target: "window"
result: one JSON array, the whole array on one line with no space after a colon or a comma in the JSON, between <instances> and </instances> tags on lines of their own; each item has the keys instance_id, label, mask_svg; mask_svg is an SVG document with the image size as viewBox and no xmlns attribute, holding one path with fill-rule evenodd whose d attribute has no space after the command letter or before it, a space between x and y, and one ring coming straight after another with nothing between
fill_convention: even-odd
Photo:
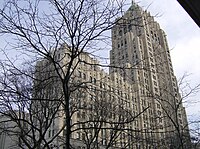
<instances>
[{"instance_id":1,"label":"window","mask_svg":"<svg viewBox=\"0 0 200 149\"><path fill-rule=\"evenodd\" d=\"M148 47L149 51L152 51L152 49L149 45Z\"/></svg>"},{"instance_id":2,"label":"window","mask_svg":"<svg viewBox=\"0 0 200 149\"><path fill-rule=\"evenodd\" d=\"M51 130L49 130L49 137L51 137Z\"/></svg>"},{"instance_id":3,"label":"window","mask_svg":"<svg viewBox=\"0 0 200 149\"><path fill-rule=\"evenodd\" d=\"M123 46L123 41L121 41L121 46Z\"/></svg>"},{"instance_id":4,"label":"window","mask_svg":"<svg viewBox=\"0 0 200 149\"><path fill-rule=\"evenodd\" d=\"M100 82L100 88L102 88L102 82Z\"/></svg>"},{"instance_id":5,"label":"window","mask_svg":"<svg viewBox=\"0 0 200 149\"><path fill-rule=\"evenodd\" d=\"M122 36L122 30L119 30L119 36Z\"/></svg>"},{"instance_id":6,"label":"window","mask_svg":"<svg viewBox=\"0 0 200 149\"><path fill-rule=\"evenodd\" d=\"M58 61L60 58L60 52L58 55Z\"/></svg>"},{"instance_id":7,"label":"window","mask_svg":"<svg viewBox=\"0 0 200 149\"><path fill-rule=\"evenodd\" d=\"M159 118L159 122L162 123L162 118Z\"/></svg>"},{"instance_id":8,"label":"window","mask_svg":"<svg viewBox=\"0 0 200 149\"><path fill-rule=\"evenodd\" d=\"M93 80L93 79L90 75L90 81L92 84Z\"/></svg>"},{"instance_id":9,"label":"window","mask_svg":"<svg viewBox=\"0 0 200 149\"><path fill-rule=\"evenodd\" d=\"M160 116L161 115L161 111L157 111L158 115Z\"/></svg>"},{"instance_id":10,"label":"window","mask_svg":"<svg viewBox=\"0 0 200 149\"><path fill-rule=\"evenodd\" d=\"M153 74L153 79L157 80L156 79L156 76L154 75Z\"/></svg>"},{"instance_id":11,"label":"window","mask_svg":"<svg viewBox=\"0 0 200 149\"><path fill-rule=\"evenodd\" d=\"M102 88L105 88L105 84L102 83Z\"/></svg>"},{"instance_id":12,"label":"window","mask_svg":"<svg viewBox=\"0 0 200 149\"><path fill-rule=\"evenodd\" d=\"M118 44L118 48L120 48L120 44Z\"/></svg>"},{"instance_id":13,"label":"window","mask_svg":"<svg viewBox=\"0 0 200 149\"><path fill-rule=\"evenodd\" d=\"M132 25L130 23L128 26L128 30L131 31L132 29Z\"/></svg>"},{"instance_id":14,"label":"window","mask_svg":"<svg viewBox=\"0 0 200 149\"><path fill-rule=\"evenodd\" d=\"M156 70L152 69L152 73L155 73L155 71Z\"/></svg>"},{"instance_id":15,"label":"window","mask_svg":"<svg viewBox=\"0 0 200 149\"><path fill-rule=\"evenodd\" d=\"M161 109L160 108L160 104L157 104L157 108Z\"/></svg>"},{"instance_id":16,"label":"window","mask_svg":"<svg viewBox=\"0 0 200 149\"><path fill-rule=\"evenodd\" d=\"M78 110L77 114L77 118L80 118L80 112Z\"/></svg>"},{"instance_id":17,"label":"window","mask_svg":"<svg viewBox=\"0 0 200 149\"><path fill-rule=\"evenodd\" d=\"M152 58L153 56L153 55L150 51L149 53Z\"/></svg>"},{"instance_id":18,"label":"window","mask_svg":"<svg viewBox=\"0 0 200 149\"><path fill-rule=\"evenodd\" d=\"M54 136L54 128L52 131L52 136Z\"/></svg>"},{"instance_id":19,"label":"window","mask_svg":"<svg viewBox=\"0 0 200 149\"><path fill-rule=\"evenodd\" d=\"M150 42L146 42L149 44L147 45L151 47L151 43Z\"/></svg>"},{"instance_id":20,"label":"window","mask_svg":"<svg viewBox=\"0 0 200 149\"><path fill-rule=\"evenodd\" d=\"M94 77L94 84L96 84L96 79Z\"/></svg>"},{"instance_id":21,"label":"window","mask_svg":"<svg viewBox=\"0 0 200 149\"><path fill-rule=\"evenodd\" d=\"M81 79L82 76L80 71L78 71L78 75Z\"/></svg>"},{"instance_id":22,"label":"window","mask_svg":"<svg viewBox=\"0 0 200 149\"><path fill-rule=\"evenodd\" d=\"M87 74L83 73L83 79L86 79L86 75Z\"/></svg>"},{"instance_id":23,"label":"window","mask_svg":"<svg viewBox=\"0 0 200 149\"><path fill-rule=\"evenodd\" d=\"M124 27L124 33L127 33L127 29L128 28Z\"/></svg>"},{"instance_id":24,"label":"window","mask_svg":"<svg viewBox=\"0 0 200 149\"><path fill-rule=\"evenodd\" d=\"M85 140L85 134L82 134L82 140Z\"/></svg>"}]
</instances>

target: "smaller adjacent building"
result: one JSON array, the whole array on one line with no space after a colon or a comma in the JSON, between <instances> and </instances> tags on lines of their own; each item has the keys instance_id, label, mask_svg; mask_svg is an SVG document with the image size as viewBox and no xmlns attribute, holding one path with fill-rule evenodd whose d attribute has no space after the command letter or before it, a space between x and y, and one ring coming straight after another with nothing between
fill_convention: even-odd
<instances>
[{"instance_id":1,"label":"smaller adjacent building","mask_svg":"<svg viewBox=\"0 0 200 149\"><path fill-rule=\"evenodd\" d=\"M20 130L16 125L16 123L9 118L3 115L0 115L0 149L14 149L18 148L19 143L20 141L18 135L20 134Z\"/></svg>"}]
</instances>

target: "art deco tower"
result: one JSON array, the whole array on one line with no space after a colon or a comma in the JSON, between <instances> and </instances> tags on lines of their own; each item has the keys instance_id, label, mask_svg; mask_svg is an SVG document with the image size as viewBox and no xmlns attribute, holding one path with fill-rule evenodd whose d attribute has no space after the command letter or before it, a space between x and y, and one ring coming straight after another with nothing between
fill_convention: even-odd
<instances>
[{"instance_id":1,"label":"art deco tower","mask_svg":"<svg viewBox=\"0 0 200 149\"><path fill-rule=\"evenodd\" d=\"M184 107L182 105L181 96L180 96L176 78L174 74L168 45L165 32L161 29L159 25L150 14L149 12L143 10L137 4L133 3L133 4L124 15L112 29L112 49L110 52L110 65L116 67L110 67L110 73L118 73L127 81L134 85L136 98L140 112L146 108L147 109L139 120L140 130L146 133L141 134L145 140L149 138L152 143L161 142L160 145L165 144L172 148L184 144L185 138L178 136L189 136L188 133L187 120Z\"/></svg>"}]
</instances>

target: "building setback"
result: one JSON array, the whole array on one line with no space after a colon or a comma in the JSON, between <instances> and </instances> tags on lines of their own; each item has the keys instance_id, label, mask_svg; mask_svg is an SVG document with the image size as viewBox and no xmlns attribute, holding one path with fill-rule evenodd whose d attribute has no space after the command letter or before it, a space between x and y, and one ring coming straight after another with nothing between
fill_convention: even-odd
<instances>
[{"instance_id":1,"label":"building setback","mask_svg":"<svg viewBox=\"0 0 200 149\"><path fill-rule=\"evenodd\" d=\"M151 15L147 12L142 10L137 4L133 3L126 13L120 18L112 29L112 49L110 52L110 62L109 73L106 73L99 65L98 61L90 56L88 53L82 53L79 58L80 62L74 71L70 85L72 92L70 101L72 115L72 145L77 148L106 148L107 145L113 148L143 149L166 148L178 148L182 146L186 147L189 143L189 137L186 114L181 99L176 78L174 75L169 49L165 33ZM51 79L52 83L48 84L41 90L37 91L34 96L40 96L39 92L43 93L43 98L61 99L63 93L59 81ZM64 73L70 58L70 46L63 44L60 48L52 51L55 55L55 58L60 64ZM52 64L48 65L48 60L44 59L36 64L36 77L39 79L44 79L50 76L56 76ZM47 140L53 137L64 125L64 121L65 117L63 113L63 108L61 107L55 119L46 136ZM62 138L64 138L65 132L65 128L51 145L57 147L63 146ZM36 102L35 107L41 107ZM35 87L42 84L35 83Z\"/></svg>"}]
</instances>

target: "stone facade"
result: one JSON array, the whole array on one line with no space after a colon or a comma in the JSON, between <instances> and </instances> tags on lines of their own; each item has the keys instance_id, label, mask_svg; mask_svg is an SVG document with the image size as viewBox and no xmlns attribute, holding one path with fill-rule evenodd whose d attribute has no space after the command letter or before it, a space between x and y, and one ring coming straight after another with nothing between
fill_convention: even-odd
<instances>
[{"instance_id":1,"label":"stone facade","mask_svg":"<svg viewBox=\"0 0 200 149\"><path fill-rule=\"evenodd\" d=\"M82 53L79 58L74 61L73 66L72 80L69 84L72 92L70 102L72 108L70 112L74 113L72 117L72 144L78 148L102 148L109 145L115 148L143 149L158 148L175 148L181 144L188 145L187 140L189 136L186 116L179 92L176 78L174 75L169 49L165 33L154 19L149 12L143 11L137 4L133 4L124 15L112 29L112 49L110 52L110 62L109 73L102 69L100 65L96 59L92 58L89 53ZM61 66L59 71L65 75L70 58L70 48L67 44L63 44L60 49L52 50L56 59ZM43 60L37 63L36 70L36 78L44 78L55 73L52 65L48 65L48 60ZM63 94L59 81L54 80L44 90L45 96L49 96L57 98ZM58 115L63 115L53 120L55 121L51 127L49 133L46 137L50 139L55 133L64 126L64 121L65 117L62 107ZM65 134L65 130L59 135L58 140L54 142L54 146L62 146L61 141ZM117 139L111 135L117 133ZM95 131L98 131L98 135L95 137ZM43 72L48 70L49 74Z\"/></svg>"}]
</instances>

